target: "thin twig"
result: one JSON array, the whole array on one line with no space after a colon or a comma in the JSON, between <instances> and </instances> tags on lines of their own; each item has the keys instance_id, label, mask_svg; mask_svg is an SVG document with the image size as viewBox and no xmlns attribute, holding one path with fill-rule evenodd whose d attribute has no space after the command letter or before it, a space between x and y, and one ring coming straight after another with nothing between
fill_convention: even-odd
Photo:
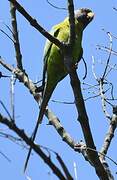
<instances>
[{"instance_id":1,"label":"thin twig","mask_svg":"<svg viewBox=\"0 0 117 180\"><path fill-rule=\"evenodd\" d=\"M81 89L86 90L90 89L95 88L95 90L99 90L99 88L96 88L100 85L98 84L93 85L88 83L83 82L82 84L87 86L89 87L83 88Z\"/></svg>"},{"instance_id":2,"label":"thin twig","mask_svg":"<svg viewBox=\"0 0 117 180\"><path fill-rule=\"evenodd\" d=\"M1 23L9 30L12 35L13 33L9 25L7 25L4 21L0 21L0 23Z\"/></svg>"},{"instance_id":3,"label":"thin twig","mask_svg":"<svg viewBox=\"0 0 117 180\"><path fill-rule=\"evenodd\" d=\"M107 46L97 45L98 49L103 51L110 52L110 48L106 47ZM117 51L116 51L112 49L111 52L111 54L115 55L116 57L117 55Z\"/></svg>"},{"instance_id":4,"label":"thin twig","mask_svg":"<svg viewBox=\"0 0 117 180\"><path fill-rule=\"evenodd\" d=\"M94 77L96 80L97 82L98 80L98 79L95 72L95 67L94 69L95 65L95 60L93 55L92 57L92 72L94 76Z\"/></svg>"},{"instance_id":5,"label":"thin twig","mask_svg":"<svg viewBox=\"0 0 117 180\"><path fill-rule=\"evenodd\" d=\"M0 70L0 78L10 78L11 76L3 74L2 73Z\"/></svg>"},{"instance_id":6,"label":"thin twig","mask_svg":"<svg viewBox=\"0 0 117 180\"><path fill-rule=\"evenodd\" d=\"M100 94L96 94L98 95L91 96L84 99L84 101L86 101L90 99L93 99L100 96Z\"/></svg>"},{"instance_id":7,"label":"thin twig","mask_svg":"<svg viewBox=\"0 0 117 180\"><path fill-rule=\"evenodd\" d=\"M7 133L0 132L0 137L5 138L6 138L14 143L18 145L24 149L25 148L26 149L30 149L26 146L28 145L25 145L23 139L15 137Z\"/></svg>"},{"instance_id":8,"label":"thin twig","mask_svg":"<svg viewBox=\"0 0 117 180\"><path fill-rule=\"evenodd\" d=\"M1 57L0 55L0 64L6 69L11 72L13 72L14 69L13 66L10 65L6 63L5 62Z\"/></svg>"},{"instance_id":9,"label":"thin twig","mask_svg":"<svg viewBox=\"0 0 117 180\"><path fill-rule=\"evenodd\" d=\"M116 11L117 11L117 8L115 7L112 8Z\"/></svg>"},{"instance_id":10,"label":"thin twig","mask_svg":"<svg viewBox=\"0 0 117 180\"><path fill-rule=\"evenodd\" d=\"M56 100L50 100L53 102L57 103L70 105L75 104L75 102L69 102Z\"/></svg>"},{"instance_id":11,"label":"thin twig","mask_svg":"<svg viewBox=\"0 0 117 180\"><path fill-rule=\"evenodd\" d=\"M15 104L13 103L15 103L14 99L15 97L14 84L16 79L14 78L14 74L12 74L10 81L10 99L11 101L10 105L11 103L11 108L12 120L15 121Z\"/></svg>"},{"instance_id":12,"label":"thin twig","mask_svg":"<svg viewBox=\"0 0 117 180\"><path fill-rule=\"evenodd\" d=\"M110 157L103 153L98 151L97 150L98 153L98 154L103 156L111 161L117 166L117 162L115 161ZM92 149L88 147L85 148L88 149L89 149L93 151L96 151L96 150ZM102 159L101 158L101 160L102 160Z\"/></svg>"},{"instance_id":13,"label":"thin twig","mask_svg":"<svg viewBox=\"0 0 117 180\"><path fill-rule=\"evenodd\" d=\"M111 86L111 96L113 100L114 98L114 87L112 83L107 80L106 79L107 83Z\"/></svg>"},{"instance_id":14,"label":"thin twig","mask_svg":"<svg viewBox=\"0 0 117 180\"><path fill-rule=\"evenodd\" d=\"M109 68L111 68L113 70L117 70L117 64L109 64L109 66L108 64ZM105 66L105 62L103 61L99 61L100 64L104 64Z\"/></svg>"},{"instance_id":15,"label":"thin twig","mask_svg":"<svg viewBox=\"0 0 117 180\"><path fill-rule=\"evenodd\" d=\"M105 66L104 72L102 78L103 80L105 78L107 71L108 65L110 61L111 54L112 50L112 37L110 33L111 32L107 32L107 34L109 37L110 42L109 53L108 58L106 64L106 68Z\"/></svg>"},{"instance_id":16,"label":"thin twig","mask_svg":"<svg viewBox=\"0 0 117 180\"><path fill-rule=\"evenodd\" d=\"M14 41L4 30L0 29L0 31L4 34L14 43Z\"/></svg>"},{"instance_id":17,"label":"thin twig","mask_svg":"<svg viewBox=\"0 0 117 180\"><path fill-rule=\"evenodd\" d=\"M59 7L54 5L48 0L46 0L48 4L54 8L55 8L59 10L67 10L67 8Z\"/></svg>"},{"instance_id":18,"label":"thin twig","mask_svg":"<svg viewBox=\"0 0 117 180\"><path fill-rule=\"evenodd\" d=\"M4 153L0 151L0 153L8 162L12 162L11 161Z\"/></svg>"},{"instance_id":19,"label":"thin twig","mask_svg":"<svg viewBox=\"0 0 117 180\"><path fill-rule=\"evenodd\" d=\"M83 80L86 78L87 74L87 64L83 56L82 59L84 64L85 70L85 74L83 78Z\"/></svg>"},{"instance_id":20,"label":"thin twig","mask_svg":"<svg viewBox=\"0 0 117 180\"><path fill-rule=\"evenodd\" d=\"M57 159L62 168L62 169L66 176L66 179L71 180L73 180L73 178L70 173L67 167L62 159L58 153L57 152L56 157Z\"/></svg>"},{"instance_id":21,"label":"thin twig","mask_svg":"<svg viewBox=\"0 0 117 180\"><path fill-rule=\"evenodd\" d=\"M77 170L75 161L74 160L73 167L74 165L74 170L75 180L78 180Z\"/></svg>"},{"instance_id":22,"label":"thin twig","mask_svg":"<svg viewBox=\"0 0 117 180\"><path fill-rule=\"evenodd\" d=\"M12 118L9 112L3 102L0 100L0 103L7 114L10 119L11 121L12 119Z\"/></svg>"}]
</instances>

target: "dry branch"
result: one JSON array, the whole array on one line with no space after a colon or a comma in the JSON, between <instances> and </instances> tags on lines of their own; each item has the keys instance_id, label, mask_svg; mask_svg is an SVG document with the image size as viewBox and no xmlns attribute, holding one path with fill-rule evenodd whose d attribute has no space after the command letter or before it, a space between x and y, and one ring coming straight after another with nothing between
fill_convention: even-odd
<instances>
[{"instance_id":1,"label":"dry branch","mask_svg":"<svg viewBox=\"0 0 117 180\"><path fill-rule=\"evenodd\" d=\"M20 48L20 45L18 33L17 23L16 14L16 9L13 3L10 3L10 11L11 17L12 31L14 45L15 53L16 53L16 57L17 67L22 70L23 70L22 61L22 56Z\"/></svg>"},{"instance_id":2,"label":"dry branch","mask_svg":"<svg viewBox=\"0 0 117 180\"><path fill-rule=\"evenodd\" d=\"M105 155L106 155L109 148L111 144L112 140L114 137L114 133L117 127L117 106L116 106L114 107L113 108L113 114L111 119L110 124L106 137L105 137L103 145L101 150L100 151L103 155L100 156L102 160L105 159Z\"/></svg>"}]
</instances>

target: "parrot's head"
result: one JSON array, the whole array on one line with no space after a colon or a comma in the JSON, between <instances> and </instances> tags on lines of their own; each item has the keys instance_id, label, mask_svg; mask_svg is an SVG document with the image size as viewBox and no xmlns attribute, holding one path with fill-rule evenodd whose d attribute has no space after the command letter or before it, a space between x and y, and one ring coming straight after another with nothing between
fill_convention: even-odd
<instances>
[{"instance_id":1,"label":"parrot's head","mask_svg":"<svg viewBox=\"0 0 117 180\"><path fill-rule=\"evenodd\" d=\"M94 14L90 9L86 8L82 8L80 9L75 11L75 17L78 22L79 24L80 22L80 24L84 30L86 26L93 20L94 16Z\"/></svg>"}]
</instances>

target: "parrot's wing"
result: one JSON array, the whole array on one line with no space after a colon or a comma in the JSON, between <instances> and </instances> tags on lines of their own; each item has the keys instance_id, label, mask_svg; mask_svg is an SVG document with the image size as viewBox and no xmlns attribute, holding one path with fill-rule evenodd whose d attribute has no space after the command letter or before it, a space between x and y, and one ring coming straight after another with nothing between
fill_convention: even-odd
<instances>
[{"instance_id":1,"label":"parrot's wing","mask_svg":"<svg viewBox=\"0 0 117 180\"><path fill-rule=\"evenodd\" d=\"M46 61L49 53L52 45L53 43L47 39L45 44L44 51L44 63ZM61 23L58 25L53 26L53 27L49 33L56 38L58 35L60 31L61 27Z\"/></svg>"},{"instance_id":2,"label":"parrot's wing","mask_svg":"<svg viewBox=\"0 0 117 180\"><path fill-rule=\"evenodd\" d=\"M51 48L53 43L51 41L47 40L46 41L46 42L44 50L44 62L43 71L42 86L43 88L45 85L45 81L46 77L47 67L48 62L47 62L49 54L50 54ZM54 26L50 32L50 34L54 36L55 37L57 37L59 33L60 29L60 27Z\"/></svg>"}]
</instances>

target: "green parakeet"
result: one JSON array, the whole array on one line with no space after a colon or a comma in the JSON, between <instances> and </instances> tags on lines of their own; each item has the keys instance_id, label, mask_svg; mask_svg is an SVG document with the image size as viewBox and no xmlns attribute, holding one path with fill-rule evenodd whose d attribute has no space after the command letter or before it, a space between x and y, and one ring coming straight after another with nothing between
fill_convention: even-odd
<instances>
[{"instance_id":1,"label":"green parakeet","mask_svg":"<svg viewBox=\"0 0 117 180\"><path fill-rule=\"evenodd\" d=\"M38 128L39 125L42 121L46 107L53 92L55 88L59 81L61 81L67 74L66 68L64 65L64 57L60 49L54 44L48 40L47 40L45 45L44 52L44 62L43 79L44 91L43 91L41 107L40 106L40 111L38 119L34 132L32 136L32 140L34 141ZM83 31L87 25L91 22L94 16L94 14L91 10L86 8L81 8L83 9L77 10L75 12L75 32L76 36L75 41L73 48L72 55L74 63L78 63L82 57L83 53L82 44L82 39ZM69 40L70 31L69 18L67 17L64 21L56 25L52 28L51 34L62 42L67 43ZM26 161L25 168L26 168L29 157L31 152L31 147ZM46 79L46 83L45 80L45 76L47 76Z\"/></svg>"}]
</instances>

